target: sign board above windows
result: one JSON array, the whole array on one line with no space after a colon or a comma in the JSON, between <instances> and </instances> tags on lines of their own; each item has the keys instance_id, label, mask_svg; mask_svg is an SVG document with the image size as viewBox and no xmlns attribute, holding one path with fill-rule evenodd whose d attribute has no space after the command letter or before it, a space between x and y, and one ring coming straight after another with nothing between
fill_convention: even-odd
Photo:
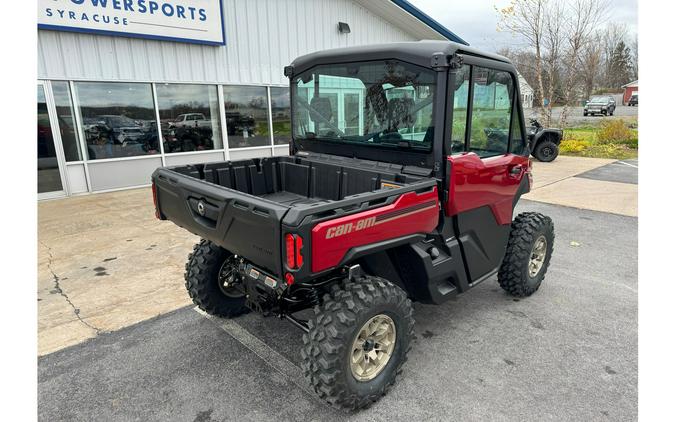
<instances>
[{"instance_id":1,"label":"sign board above windows","mask_svg":"<svg viewBox=\"0 0 675 422\"><path fill-rule=\"evenodd\" d=\"M115 36L134 37L213 45L225 45L225 37L221 0L38 0L38 29L93 33Z\"/></svg>"}]
</instances>

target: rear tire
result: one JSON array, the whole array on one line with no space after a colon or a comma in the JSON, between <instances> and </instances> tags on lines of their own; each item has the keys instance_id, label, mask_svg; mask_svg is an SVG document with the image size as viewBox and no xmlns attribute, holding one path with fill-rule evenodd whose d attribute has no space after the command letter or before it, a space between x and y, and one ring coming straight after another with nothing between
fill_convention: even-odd
<instances>
[{"instance_id":1,"label":"rear tire","mask_svg":"<svg viewBox=\"0 0 675 422\"><path fill-rule=\"evenodd\" d=\"M528 297L538 290L544 278L551 259L554 243L554 224L550 218L539 213L528 212L519 214L512 223L506 253L498 273L498 280L501 287L512 296L521 297Z\"/></svg>"},{"instance_id":2,"label":"rear tire","mask_svg":"<svg viewBox=\"0 0 675 422\"><path fill-rule=\"evenodd\" d=\"M538 142L534 149L533 156L542 162L550 162L554 160L558 157L559 151L559 147L556 143L552 141L547 138L542 140Z\"/></svg>"},{"instance_id":3,"label":"rear tire","mask_svg":"<svg viewBox=\"0 0 675 422\"><path fill-rule=\"evenodd\" d=\"M308 320L309 332L303 336L302 367L305 376L319 397L334 406L353 410L367 407L387 393L394 383L407 357L413 335L414 322L412 305L405 292L385 279L368 276L353 282L347 281L342 286L334 285L329 294L324 295L323 304L315 306L313 316Z\"/></svg>"},{"instance_id":4,"label":"rear tire","mask_svg":"<svg viewBox=\"0 0 675 422\"><path fill-rule=\"evenodd\" d=\"M207 240L203 239L194 246L193 252L188 257L185 269L186 288L194 303L201 309L211 315L228 318L232 318L247 313L248 309L245 305L245 296L233 288L220 287L221 279L230 264L227 260L234 261L231 253Z\"/></svg>"}]
</instances>

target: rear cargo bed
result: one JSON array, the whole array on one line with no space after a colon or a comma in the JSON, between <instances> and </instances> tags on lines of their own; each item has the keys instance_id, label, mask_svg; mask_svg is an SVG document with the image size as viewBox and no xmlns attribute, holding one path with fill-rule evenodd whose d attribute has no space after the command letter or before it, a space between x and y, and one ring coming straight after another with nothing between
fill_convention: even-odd
<instances>
[{"instance_id":1,"label":"rear cargo bed","mask_svg":"<svg viewBox=\"0 0 675 422\"><path fill-rule=\"evenodd\" d=\"M296 156L201 164L157 169L153 175L160 215L199 236L210 240L235 254L240 255L277 274L281 273L282 226L297 226L311 219L325 219L383 203L388 198L407 191L433 186L436 182L424 175L425 169L413 168L406 169L401 166L357 160L327 157L300 158Z\"/></svg>"}]
</instances>

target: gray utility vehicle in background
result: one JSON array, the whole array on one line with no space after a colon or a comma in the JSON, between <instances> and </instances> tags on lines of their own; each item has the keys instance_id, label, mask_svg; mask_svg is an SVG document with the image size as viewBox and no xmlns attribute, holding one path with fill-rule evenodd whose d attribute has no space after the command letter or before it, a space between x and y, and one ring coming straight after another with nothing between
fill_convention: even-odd
<instances>
[{"instance_id":1,"label":"gray utility vehicle in background","mask_svg":"<svg viewBox=\"0 0 675 422\"><path fill-rule=\"evenodd\" d=\"M563 129L544 128L536 119L530 119L530 126L526 127L529 147L532 155L538 160L542 162L551 162L558 156L560 144L563 138Z\"/></svg>"}]
</instances>

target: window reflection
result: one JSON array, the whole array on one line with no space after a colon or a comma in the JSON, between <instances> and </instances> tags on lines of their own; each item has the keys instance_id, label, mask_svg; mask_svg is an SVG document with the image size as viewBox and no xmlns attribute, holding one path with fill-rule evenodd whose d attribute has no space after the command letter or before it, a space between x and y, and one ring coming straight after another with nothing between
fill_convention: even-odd
<instances>
[{"instance_id":1,"label":"window reflection","mask_svg":"<svg viewBox=\"0 0 675 422\"><path fill-rule=\"evenodd\" d=\"M223 89L226 114L226 122L228 137L229 148L235 148L271 145L269 133L267 94L265 87L240 86L224 86Z\"/></svg>"},{"instance_id":2,"label":"window reflection","mask_svg":"<svg viewBox=\"0 0 675 422\"><path fill-rule=\"evenodd\" d=\"M451 152L454 154L465 150L465 142L467 119L468 97L469 86L470 68L468 65L463 65L456 74L455 79L455 85L452 126L451 145Z\"/></svg>"},{"instance_id":3,"label":"window reflection","mask_svg":"<svg viewBox=\"0 0 675 422\"><path fill-rule=\"evenodd\" d=\"M521 125L520 114L517 112L518 108L515 108L513 115L513 121L511 131L511 143L510 152L516 154L521 155L525 154L526 150L526 146L525 139L522 134Z\"/></svg>"},{"instance_id":4,"label":"window reflection","mask_svg":"<svg viewBox=\"0 0 675 422\"><path fill-rule=\"evenodd\" d=\"M281 145L290 143L291 133L290 102L290 92L289 88L270 87L270 92L272 116L273 129L274 145Z\"/></svg>"},{"instance_id":5,"label":"window reflection","mask_svg":"<svg viewBox=\"0 0 675 422\"><path fill-rule=\"evenodd\" d=\"M217 92L216 86L210 85L158 84L156 88L164 150L167 153L222 149L222 137L220 131L220 127Z\"/></svg>"},{"instance_id":6,"label":"window reflection","mask_svg":"<svg viewBox=\"0 0 675 422\"><path fill-rule=\"evenodd\" d=\"M478 67L474 67L473 78L473 99L469 150L474 152L481 157L488 157L503 154L507 152L511 114L511 103L513 96L513 79L508 72Z\"/></svg>"},{"instance_id":7,"label":"window reflection","mask_svg":"<svg viewBox=\"0 0 675 422\"><path fill-rule=\"evenodd\" d=\"M159 153L158 135L156 125L156 121L150 84L132 83L116 83L78 82L75 85L87 146L87 152L89 159L93 160L97 159L146 155Z\"/></svg>"},{"instance_id":8,"label":"window reflection","mask_svg":"<svg viewBox=\"0 0 675 422\"><path fill-rule=\"evenodd\" d=\"M57 115L62 143L66 161L81 161L82 157L78 141L73 108L72 103L69 86L68 82L62 81L52 81L52 89Z\"/></svg>"},{"instance_id":9,"label":"window reflection","mask_svg":"<svg viewBox=\"0 0 675 422\"><path fill-rule=\"evenodd\" d=\"M42 193L62 190L63 188L60 176L56 150L54 144L51 125L43 86L37 85L37 165L38 193Z\"/></svg>"}]
</instances>

